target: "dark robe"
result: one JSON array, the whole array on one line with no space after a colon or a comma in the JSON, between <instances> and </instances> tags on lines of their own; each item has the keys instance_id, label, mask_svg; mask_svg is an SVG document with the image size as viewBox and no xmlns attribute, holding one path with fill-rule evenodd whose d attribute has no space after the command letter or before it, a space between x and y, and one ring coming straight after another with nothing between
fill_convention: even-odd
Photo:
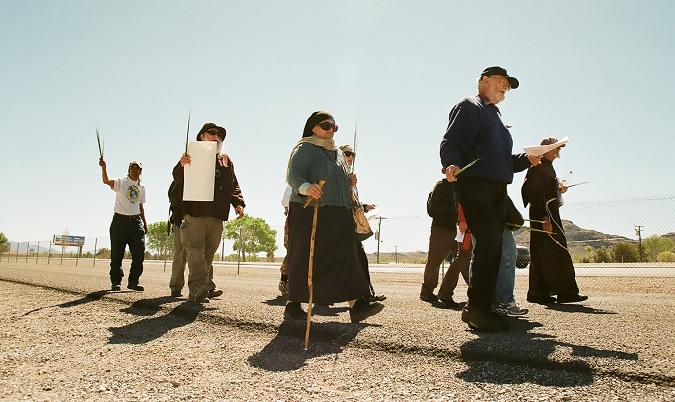
<instances>
[{"instance_id":1,"label":"dark robe","mask_svg":"<svg viewBox=\"0 0 675 402\"><path fill-rule=\"evenodd\" d=\"M529 218L535 220L543 220L547 217L551 222L554 234L550 235L545 233L530 231L530 249L531 259L529 273L529 287L528 296L537 297L543 297L551 295L577 295L579 290L575 278L574 266L570 255L566 248L567 244L559 211L561 203L558 187L558 180L552 162L543 158L541 165L529 167L521 192L525 207L529 206ZM543 224L531 221L531 227L537 229L543 229Z\"/></svg>"},{"instance_id":2,"label":"dark robe","mask_svg":"<svg viewBox=\"0 0 675 402\"><path fill-rule=\"evenodd\" d=\"M326 205L319 207L314 248L313 273L313 302L317 304L329 304L357 299L370 295L367 260L360 242L356 240L354 219L351 210L343 207ZM302 204L291 201L288 215L289 233L287 259L288 265L289 301L300 302L308 302L308 271L309 251L314 207L303 208Z\"/></svg>"}]
</instances>

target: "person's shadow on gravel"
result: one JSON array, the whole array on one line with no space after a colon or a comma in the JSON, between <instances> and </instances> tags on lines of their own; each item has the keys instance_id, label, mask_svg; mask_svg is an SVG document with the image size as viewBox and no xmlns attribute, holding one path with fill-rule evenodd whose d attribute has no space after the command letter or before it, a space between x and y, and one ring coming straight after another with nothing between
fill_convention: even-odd
<instances>
[{"instance_id":1,"label":"person's shadow on gravel","mask_svg":"<svg viewBox=\"0 0 675 402\"><path fill-rule=\"evenodd\" d=\"M362 323L357 324L332 322L326 323L312 323L310 335L310 341L308 351L304 350L305 320L287 320L281 324L275 337L261 350L248 358L249 364L254 367L276 372L296 370L306 365L306 361L312 358L327 355L340 353L346 345L350 343L362 329L374 325Z\"/></svg>"},{"instance_id":2,"label":"person's shadow on gravel","mask_svg":"<svg viewBox=\"0 0 675 402\"><path fill-rule=\"evenodd\" d=\"M263 301L260 303L266 304L272 306L285 306L286 302L286 297L285 297L281 295L277 295L276 298Z\"/></svg>"},{"instance_id":3,"label":"person's shadow on gravel","mask_svg":"<svg viewBox=\"0 0 675 402\"><path fill-rule=\"evenodd\" d=\"M638 360L638 354L591 347L556 341L554 336L529 332L543 324L519 318L510 321L512 330L496 333L476 333L479 337L463 344L460 348L460 356L469 367L465 370L456 374L456 377L469 382L479 382L497 384L512 384L533 383L544 386L569 387L588 385L593 383L595 371L586 361L579 359L552 360L548 357L561 348L571 348L570 356L609 358L627 360Z\"/></svg>"},{"instance_id":4,"label":"person's shadow on gravel","mask_svg":"<svg viewBox=\"0 0 675 402\"><path fill-rule=\"evenodd\" d=\"M104 296L110 292L107 290L100 290L93 292L89 293L78 299L69 302L61 303L56 306L62 308L67 308L74 307L91 302L100 300Z\"/></svg>"},{"instance_id":5,"label":"person's shadow on gravel","mask_svg":"<svg viewBox=\"0 0 675 402\"><path fill-rule=\"evenodd\" d=\"M617 314L617 312L608 310L598 309L592 307L579 304L552 304L546 306L546 309L551 310L574 313L597 314Z\"/></svg>"},{"instance_id":6,"label":"person's shadow on gravel","mask_svg":"<svg viewBox=\"0 0 675 402\"><path fill-rule=\"evenodd\" d=\"M187 325L195 321L200 312L207 310L201 305L186 301L177 306L165 315L151 318L145 318L127 325L120 327L112 327L108 328L111 333L108 344L143 344L159 338L171 330L183 326Z\"/></svg>"},{"instance_id":7,"label":"person's shadow on gravel","mask_svg":"<svg viewBox=\"0 0 675 402\"><path fill-rule=\"evenodd\" d=\"M160 311L162 305L165 304L177 301L176 297L168 296L164 296L160 297L144 299L140 299L134 302L129 306L119 311L129 314L140 316L151 316L155 314Z\"/></svg>"}]
</instances>

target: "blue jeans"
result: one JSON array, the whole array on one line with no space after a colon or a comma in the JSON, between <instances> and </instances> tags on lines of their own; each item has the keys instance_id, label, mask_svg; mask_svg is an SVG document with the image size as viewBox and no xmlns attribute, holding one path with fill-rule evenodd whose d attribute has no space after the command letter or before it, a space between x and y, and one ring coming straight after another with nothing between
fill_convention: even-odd
<instances>
[{"instance_id":1,"label":"blue jeans","mask_svg":"<svg viewBox=\"0 0 675 402\"><path fill-rule=\"evenodd\" d=\"M495 293L495 303L511 303L515 301L514 295L515 275L517 252L516 244L511 229L504 228L502 236L502 243L501 258Z\"/></svg>"}]
</instances>

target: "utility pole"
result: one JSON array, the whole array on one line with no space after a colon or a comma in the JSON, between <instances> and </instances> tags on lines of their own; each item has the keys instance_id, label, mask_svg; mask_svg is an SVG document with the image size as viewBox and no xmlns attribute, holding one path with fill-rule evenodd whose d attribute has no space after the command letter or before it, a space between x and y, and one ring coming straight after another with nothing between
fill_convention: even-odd
<instances>
[{"instance_id":1,"label":"utility pole","mask_svg":"<svg viewBox=\"0 0 675 402\"><path fill-rule=\"evenodd\" d=\"M640 262L644 261L643 256L643 250L641 236L641 229L645 226L639 225L635 225L635 232L638 238L638 242L639 260Z\"/></svg>"},{"instance_id":2,"label":"utility pole","mask_svg":"<svg viewBox=\"0 0 675 402\"><path fill-rule=\"evenodd\" d=\"M395 246L395 263L398 264L398 257L397 250L397 246Z\"/></svg>"},{"instance_id":3,"label":"utility pole","mask_svg":"<svg viewBox=\"0 0 675 402\"><path fill-rule=\"evenodd\" d=\"M387 219L380 216L378 218L378 227L376 239L377 241L377 258L376 263L380 264L380 252L381 232L381 223L382 219Z\"/></svg>"}]
</instances>

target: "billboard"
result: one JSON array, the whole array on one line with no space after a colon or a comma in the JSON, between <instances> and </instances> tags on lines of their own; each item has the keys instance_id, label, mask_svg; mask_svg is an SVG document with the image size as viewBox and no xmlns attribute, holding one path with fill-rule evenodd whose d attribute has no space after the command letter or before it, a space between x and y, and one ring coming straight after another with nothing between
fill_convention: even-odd
<instances>
[{"instance_id":1,"label":"billboard","mask_svg":"<svg viewBox=\"0 0 675 402\"><path fill-rule=\"evenodd\" d=\"M82 247L85 242L85 236L57 235L53 235L53 244L56 245L69 246L73 246Z\"/></svg>"}]
</instances>

